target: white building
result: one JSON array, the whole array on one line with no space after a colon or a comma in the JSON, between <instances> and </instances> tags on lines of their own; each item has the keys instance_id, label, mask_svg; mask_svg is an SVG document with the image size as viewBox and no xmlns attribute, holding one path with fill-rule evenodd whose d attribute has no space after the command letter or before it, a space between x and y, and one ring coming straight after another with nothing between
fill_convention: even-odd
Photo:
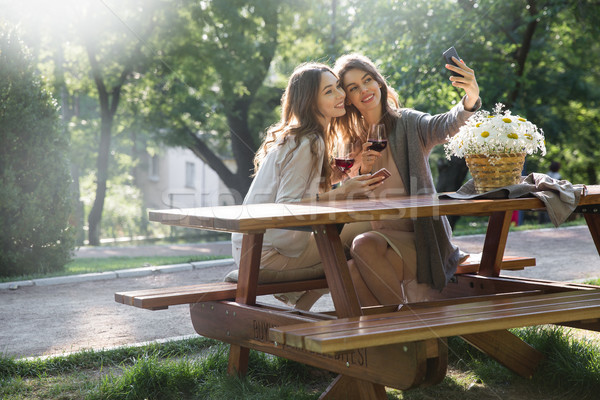
<instances>
[{"instance_id":1,"label":"white building","mask_svg":"<svg viewBox=\"0 0 600 400\"><path fill-rule=\"evenodd\" d=\"M160 153L153 156L146 155L147 169L143 169L138 178L139 185L142 190L145 204L148 209L183 208L225 205L233 205L235 201L230 191L219 178L215 171L206 164L189 149L181 147L169 147L163 149ZM235 168L235 162L225 160L225 164L230 168Z\"/></svg>"}]
</instances>

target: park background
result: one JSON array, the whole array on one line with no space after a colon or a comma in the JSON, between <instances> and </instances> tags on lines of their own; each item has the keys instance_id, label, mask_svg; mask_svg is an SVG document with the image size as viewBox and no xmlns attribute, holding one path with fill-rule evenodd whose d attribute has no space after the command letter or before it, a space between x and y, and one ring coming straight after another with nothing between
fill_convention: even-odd
<instances>
[{"instance_id":1,"label":"park background","mask_svg":"<svg viewBox=\"0 0 600 400\"><path fill-rule=\"evenodd\" d=\"M173 148L194 156L172 156L183 162L178 179L184 179L189 163L210 166L211 185L183 185L196 206L240 203L251 182L252 159L266 128L278 119L279 103L289 73L302 61L332 62L346 52L360 52L373 59L399 94L402 105L433 113L445 112L460 100L461 93L450 85L441 53L454 44L465 63L475 70L485 110L491 110L497 102L532 121L544 130L548 154L527 157L526 172L546 172L551 161L562 162L562 177L576 183L597 184L600 134L600 6L592 0L513 0L509 1L435 0L422 1L344 0L171 1L157 0L16 1L0 0L0 224L0 274L9 275L61 269L71 259L73 248L83 244L99 245L107 238L186 234L147 222L147 209L174 206L169 188L154 185L154 191L146 189L164 167L159 161ZM438 191L456 190L468 175L463 160L446 160L440 146L430 157Z\"/></svg>"}]
</instances>

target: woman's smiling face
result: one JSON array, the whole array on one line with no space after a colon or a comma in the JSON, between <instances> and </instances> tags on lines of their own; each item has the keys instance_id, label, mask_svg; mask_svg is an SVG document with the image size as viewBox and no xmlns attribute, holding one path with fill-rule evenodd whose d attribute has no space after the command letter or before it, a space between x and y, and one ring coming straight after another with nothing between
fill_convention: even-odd
<instances>
[{"instance_id":1,"label":"woman's smiling face","mask_svg":"<svg viewBox=\"0 0 600 400\"><path fill-rule=\"evenodd\" d=\"M375 112L372 110L381 110L381 92L380 85L371 74L359 69L350 69L343 75L343 87L346 92L348 100L354 105L363 116L368 113Z\"/></svg>"},{"instance_id":2,"label":"woman's smiling face","mask_svg":"<svg viewBox=\"0 0 600 400\"><path fill-rule=\"evenodd\" d=\"M344 102L346 96L344 90L341 88L337 77L329 72L324 72L321 76L319 92L317 100L317 106L324 119L323 124L325 128L331 119L331 118L340 117L346 113Z\"/></svg>"}]
</instances>

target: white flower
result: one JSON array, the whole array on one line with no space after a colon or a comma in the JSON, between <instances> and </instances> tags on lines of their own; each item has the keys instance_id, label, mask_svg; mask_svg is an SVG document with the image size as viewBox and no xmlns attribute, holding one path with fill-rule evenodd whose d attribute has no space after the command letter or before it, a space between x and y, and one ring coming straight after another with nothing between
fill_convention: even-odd
<instances>
[{"instance_id":1,"label":"white flower","mask_svg":"<svg viewBox=\"0 0 600 400\"><path fill-rule=\"evenodd\" d=\"M468 155L480 154L490 156L505 153L523 153L532 154L540 150L544 156L546 152L543 130L537 128L533 123L518 115L512 115L510 110L503 111L503 104L497 103L494 109L494 115L485 110L479 111L469 118L456 135L445 144L445 152L448 159L452 156L461 157Z\"/></svg>"}]
</instances>

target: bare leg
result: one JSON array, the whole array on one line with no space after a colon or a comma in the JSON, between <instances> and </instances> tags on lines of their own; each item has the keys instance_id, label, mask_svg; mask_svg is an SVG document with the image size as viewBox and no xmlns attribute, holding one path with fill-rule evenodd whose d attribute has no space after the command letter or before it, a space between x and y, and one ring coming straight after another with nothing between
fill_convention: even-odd
<instances>
[{"instance_id":1,"label":"bare leg","mask_svg":"<svg viewBox=\"0 0 600 400\"><path fill-rule=\"evenodd\" d=\"M393 250L388 245L387 241L380 236L374 233L367 232L356 237L353 242L351 252L354 261L354 265L363 282L370 292L377 300L378 304L396 304L404 302L404 297L402 281L404 277L403 269L404 265L402 258Z\"/></svg>"},{"instance_id":2,"label":"bare leg","mask_svg":"<svg viewBox=\"0 0 600 400\"><path fill-rule=\"evenodd\" d=\"M364 307L379 305L380 303L367 286L359 272L355 264L354 260L349 260L348 263L350 273L358 298L361 306Z\"/></svg>"}]
</instances>

